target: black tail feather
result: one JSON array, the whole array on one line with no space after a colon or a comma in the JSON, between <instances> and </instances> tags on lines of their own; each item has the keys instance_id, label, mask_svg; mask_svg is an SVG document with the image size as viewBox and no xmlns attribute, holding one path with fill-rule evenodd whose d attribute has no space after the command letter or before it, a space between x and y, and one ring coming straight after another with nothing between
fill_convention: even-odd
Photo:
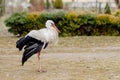
<instances>
[{"instance_id":1,"label":"black tail feather","mask_svg":"<svg viewBox=\"0 0 120 80\"><path fill-rule=\"evenodd\" d=\"M24 53L23 52L22 63L22 67L26 61L33 55L37 53L39 50L40 52L42 48L44 43L42 41L41 44L35 43L33 45L26 47Z\"/></svg>"}]
</instances>

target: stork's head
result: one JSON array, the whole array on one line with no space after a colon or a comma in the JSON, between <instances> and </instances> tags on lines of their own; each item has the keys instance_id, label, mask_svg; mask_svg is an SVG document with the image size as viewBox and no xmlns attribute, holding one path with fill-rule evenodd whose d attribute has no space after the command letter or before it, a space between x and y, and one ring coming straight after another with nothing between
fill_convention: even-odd
<instances>
[{"instance_id":1,"label":"stork's head","mask_svg":"<svg viewBox=\"0 0 120 80\"><path fill-rule=\"evenodd\" d=\"M53 21L51 20L47 20L45 25L47 25L45 26L49 29L53 29L57 31L58 32L60 32Z\"/></svg>"}]
</instances>

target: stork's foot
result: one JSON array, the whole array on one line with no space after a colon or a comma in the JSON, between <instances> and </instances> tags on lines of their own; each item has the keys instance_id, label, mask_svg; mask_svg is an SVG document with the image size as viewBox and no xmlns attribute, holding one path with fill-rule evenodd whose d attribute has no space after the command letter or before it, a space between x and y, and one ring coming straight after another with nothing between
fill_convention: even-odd
<instances>
[{"instance_id":1,"label":"stork's foot","mask_svg":"<svg viewBox=\"0 0 120 80\"><path fill-rule=\"evenodd\" d=\"M47 71L39 69L38 68L38 72L41 72L39 73L43 72L47 72Z\"/></svg>"},{"instance_id":2,"label":"stork's foot","mask_svg":"<svg viewBox=\"0 0 120 80\"><path fill-rule=\"evenodd\" d=\"M42 69L40 68L39 67L38 72L42 72Z\"/></svg>"}]
</instances>

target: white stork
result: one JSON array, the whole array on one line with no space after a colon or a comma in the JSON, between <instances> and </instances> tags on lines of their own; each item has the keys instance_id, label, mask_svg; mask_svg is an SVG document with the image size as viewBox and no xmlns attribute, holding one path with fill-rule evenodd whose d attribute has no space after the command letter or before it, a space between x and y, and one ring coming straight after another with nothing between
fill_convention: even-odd
<instances>
[{"instance_id":1,"label":"white stork","mask_svg":"<svg viewBox=\"0 0 120 80\"><path fill-rule=\"evenodd\" d=\"M37 53L38 53L39 70L37 71L41 72L40 58L40 54L41 50L46 48L49 43L56 43L58 40L58 33L60 32L57 27L56 27L54 22L51 20L47 20L46 24L44 25L47 27L39 30L34 30L30 31L27 35L21 38L16 42L16 46L19 50L20 52L24 46L24 52L22 58L22 67L26 61L33 55Z\"/></svg>"}]
</instances>

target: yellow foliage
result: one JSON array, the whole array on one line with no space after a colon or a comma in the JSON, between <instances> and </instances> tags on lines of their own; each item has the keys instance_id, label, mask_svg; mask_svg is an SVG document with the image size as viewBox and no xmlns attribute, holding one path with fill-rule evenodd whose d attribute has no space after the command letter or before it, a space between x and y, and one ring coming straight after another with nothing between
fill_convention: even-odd
<instances>
[{"instance_id":1,"label":"yellow foliage","mask_svg":"<svg viewBox=\"0 0 120 80\"><path fill-rule=\"evenodd\" d=\"M66 14L66 16L68 19L72 17L73 18L77 18L78 16L78 14L76 12L72 11L73 12L68 12L70 13Z\"/></svg>"},{"instance_id":2,"label":"yellow foliage","mask_svg":"<svg viewBox=\"0 0 120 80\"><path fill-rule=\"evenodd\" d=\"M119 18L115 16L107 14L100 14L96 16L96 24L100 25L113 24L118 24L119 22Z\"/></svg>"},{"instance_id":3,"label":"yellow foliage","mask_svg":"<svg viewBox=\"0 0 120 80\"><path fill-rule=\"evenodd\" d=\"M33 13L29 13L27 16L28 19L33 21L37 19L40 15L40 13L38 12L31 12Z\"/></svg>"}]
</instances>

